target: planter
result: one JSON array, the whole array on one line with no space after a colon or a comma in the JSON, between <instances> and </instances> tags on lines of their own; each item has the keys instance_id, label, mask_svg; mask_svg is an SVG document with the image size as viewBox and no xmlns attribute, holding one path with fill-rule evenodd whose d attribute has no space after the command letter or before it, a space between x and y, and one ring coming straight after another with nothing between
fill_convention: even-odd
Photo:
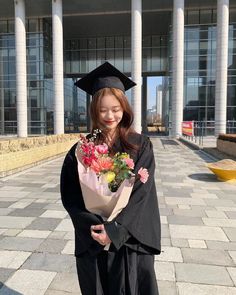
<instances>
[{"instance_id":1,"label":"planter","mask_svg":"<svg viewBox=\"0 0 236 295\"><path fill-rule=\"evenodd\" d=\"M207 167L216 175L219 180L226 181L236 181L236 161L230 159L227 159L212 163L207 164Z\"/></svg>"},{"instance_id":2,"label":"planter","mask_svg":"<svg viewBox=\"0 0 236 295\"><path fill-rule=\"evenodd\" d=\"M47 160L52 159L66 152L70 149L72 145L78 141L78 134L64 134L62 135L53 135L40 137L18 138L0 141L0 177L2 177L21 171L25 169L39 164Z\"/></svg>"},{"instance_id":3,"label":"planter","mask_svg":"<svg viewBox=\"0 0 236 295\"><path fill-rule=\"evenodd\" d=\"M217 149L222 152L231 156L236 157L236 142L220 139L218 137L217 142Z\"/></svg>"}]
</instances>

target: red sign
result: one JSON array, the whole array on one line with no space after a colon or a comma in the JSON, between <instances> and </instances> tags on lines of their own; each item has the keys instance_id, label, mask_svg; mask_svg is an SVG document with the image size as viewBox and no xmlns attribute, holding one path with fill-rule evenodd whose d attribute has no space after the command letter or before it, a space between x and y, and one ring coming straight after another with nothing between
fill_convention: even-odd
<instances>
[{"instance_id":1,"label":"red sign","mask_svg":"<svg viewBox=\"0 0 236 295\"><path fill-rule=\"evenodd\" d=\"M194 121L185 121L183 122L182 123L182 134L185 135L190 136L194 136Z\"/></svg>"}]
</instances>

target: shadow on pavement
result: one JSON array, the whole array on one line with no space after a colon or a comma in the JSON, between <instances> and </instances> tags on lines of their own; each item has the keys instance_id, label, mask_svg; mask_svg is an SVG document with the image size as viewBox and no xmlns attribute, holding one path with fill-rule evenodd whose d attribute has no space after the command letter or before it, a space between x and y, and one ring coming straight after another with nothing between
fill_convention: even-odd
<instances>
[{"instance_id":1,"label":"shadow on pavement","mask_svg":"<svg viewBox=\"0 0 236 295\"><path fill-rule=\"evenodd\" d=\"M20 293L8 287L0 282L0 295L25 295L22 293Z\"/></svg>"},{"instance_id":2,"label":"shadow on pavement","mask_svg":"<svg viewBox=\"0 0 236 295\"><path fill-rule=\"evenodd\" d=\"M176 141L168 138L164 139L160 139L163 145L175 145L176 146L180 144Z\"/></svg>"},{"instance_id":3,"label":"shadow on pavement","mask_svg":"<svg viewBox=\"0 0 236 295\"><path fill-rule=\"evenodd\" d=\"M208 182L220 182L214 174L210 173L196 173L188 175L189 178L196 180Z\"/></svg>"},{"instance_id":4,"label":"shadow on pavement","mask_svg":"<svg viewBox=\"0 0 236 295\"><path fill-rule=\"evenodd\" d=\"M196 155L200 158L206 163L210 163L218 161L220 159L218 159L212 155L209 154L201 150L195 150L193 151L195 155Z\"/></svg>"}]
</instances>

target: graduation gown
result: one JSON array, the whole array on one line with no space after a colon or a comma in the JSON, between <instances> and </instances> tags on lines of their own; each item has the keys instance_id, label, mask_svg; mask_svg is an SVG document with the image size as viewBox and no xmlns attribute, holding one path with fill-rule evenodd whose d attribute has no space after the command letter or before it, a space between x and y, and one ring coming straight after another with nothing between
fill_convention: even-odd
<instances>
[{"instance_id":1,"label":"graduation gown","mask_svg":"<svg viewBox=\"0 0 236 295\"><path fill-rule=\"evenodd\" d=\"M137 180L134 185L128 204L115 219L104 224L106 230L109 237L112 242L109 251L103 251L104 247L91 238L90 227L92 225L104 223L101 216L91 213L85 208L80 185L75 154L76 143L71 149L66 156L63 165L61 175L61 196L63 205L68 212L70 216L75 229L75 255L77 258L77 268L81 290L83 295L133 295L140 294L157 295L158 293L153 265L154 261L154 254L158 255L161 251L161 227L155 183L154 179L155 167L155 162L151 140L147 136L136 133L131 133L128 138L129 142L140 147L136 153L131 155L135 164L134 173L136 174L141 167L147 168L149 175L148 181L144 184ZM131 153L125 149L118 139L113 146L115 151Z\"/></svg>"}]
</instances>

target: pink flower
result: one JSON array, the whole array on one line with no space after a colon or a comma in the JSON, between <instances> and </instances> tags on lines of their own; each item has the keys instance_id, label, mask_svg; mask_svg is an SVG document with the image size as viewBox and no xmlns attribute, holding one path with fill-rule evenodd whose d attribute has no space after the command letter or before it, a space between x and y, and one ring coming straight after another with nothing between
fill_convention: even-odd
<instances>
[{"instance_id":1,"label":"pink flower","mask_svg":"<svg viewBox=\"0 0 236 295\"><path fill-rule=\"evenodd\" d=\"M96 151L100 154L107 154L108 152L108 148L107 144L103 143L105 144L100 145L96 145L95 147Z\"/></svg>"},{"instance_id":2,"label":"pink flower","mask_svg":"<svg viewBox=\"0 0 236 295\"><path fill-rule=\"evenodd\" d=\"M146 183L149 177L149 174L146 168L143 168L141 167L138 172L139 177L140 175L140 180L142 183Z\"/></svg>"},{"instance_id":3,"label":"pink flower","mask_svg":"<svg viewBox=\"0 0 236 295\"><path fill-rule=\"evenodd\" d=\"M134 169L134 164L133 159L129 158L125 158L123 159L126 164L130 169Z\"/></svg>"}]
</instances>

